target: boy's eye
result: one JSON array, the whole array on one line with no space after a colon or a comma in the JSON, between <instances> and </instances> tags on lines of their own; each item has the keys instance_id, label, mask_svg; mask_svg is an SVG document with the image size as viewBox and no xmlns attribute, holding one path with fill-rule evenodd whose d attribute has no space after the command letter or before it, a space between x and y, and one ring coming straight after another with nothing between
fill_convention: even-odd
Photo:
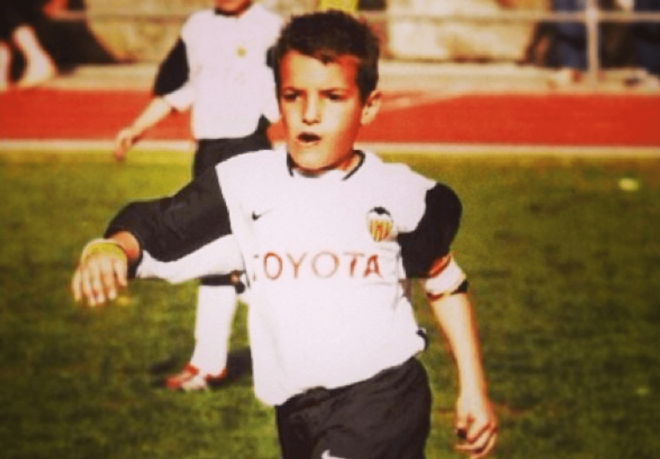
<instances>
[{"instance_id":1,"label":"boy's eye","mask_svg":"<svg viewBox=\"0 0 660 459\"><path fill-rule=\"evenodd\" d=\"M327 98L332 101L340 101L344 99L344 95L341 93L337 93L331 92L326 95Z\"/></svg>"},{"instance_id":2,"label":"boy's eye","mask_svg":"<svg viewBox=\"0 0 660 459\"><path fill-rule=\"evenodd\" d=\"M298 93L296 92L284 92L282 95L282 99L286 101L295 101L298 97Z\"/></svg>"}]
</instances>

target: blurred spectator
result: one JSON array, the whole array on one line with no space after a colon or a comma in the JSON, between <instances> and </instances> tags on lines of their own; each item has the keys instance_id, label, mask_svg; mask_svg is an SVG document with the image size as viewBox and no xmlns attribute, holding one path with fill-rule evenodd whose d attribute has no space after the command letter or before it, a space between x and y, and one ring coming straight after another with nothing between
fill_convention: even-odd
<instances>
[{"instance_id":1,"label":"blurred spectator","mask_svg":"<svg viewBox=\"0 0 660 459\"><path fill-rule=\"evenodd\" d=\"M660 82L657 78L660 73L660 25L656 22L640 22L632 24L600 23L598 28L599 62L601 68L623 66L633 64L641 70L635 73L626 83L633 84L648 84L660 86ZM527 62L534 61L534 52L542 37L550 32L551 40L546 59L547 64L560 69L554 79L554 83L565 84L580 81L588 65L587 58L587 37L585 23L568 21L551 24L546 22L539 26L527 52ZM617 9L640 12L645 11L660 11L660 0L598 0L598 7L605 10ZM570 12L583 11L588 0L552 0L553 10L559 12Z\"/></svg>"},{"instance_id":2,"label":"blurred spectator","mask_svg":"<svg viewBox=\"0 0 660 459\"><path fill-rule=\"evenodd\" d=\"M19 87L30 87L47 81L56 74L57 69L52 57L44 48L37 35L34 25L39 20L40 12L33 2L13 0L0 2L0 90L6 90L10 88L14 79L16 66L11 65L16 62L15 56L22 58L23 64L21 74L16 84Z\"/></svg>"},{"instance_id":3,"label":"blurred spectator","mask_svg":"<svg viewBox=\"0 0 660 459\"><path fill-rule=\"evenodd\" d=\"M386 58L391 56L387 46L388 42L387 31L387 21L384 17L377 19L372 19L369 21L374 32L380 41L381 47L381 58ZM387 7L386 0L358 0L357 7L358 11L364 11L370 13L384 13Z\"/></svg>"},{"instance_id":4,"label":"blurred spectator","mask_svg":"<svg viewBox=\"0 0 660 459\"><path fill-rule=\"evenodd\" d=\"M37 33L47 51L52 55L60 72L66 72L82 64L109 64L117 61L103 45L90 29L86 21L57 21L57 15L65 11L74 12L82 12L86 9L85 0L41 0L43 14L41 23L37 24Z\"/></svg>"},{"instance_id":5,"label":"blurred spectator","mask_svg":"<svg viewBox=\"0 0 660 459\"><path fill-rule=\"evenodd\" d=\"M660 23L656 22L637 22L632 27L631 33L633 41L633 64L643 71L635 75L627 82L631 84L646 84L655 87L660 87ZM634 12L660 12L660 0L634 0L633 4Z\"/></svg>"},{"instance_id":6,"label":"blurred spectator","mask_svg":"<svg viewBox=\"0 0 660 459\"><path fill-rule=\"evenodd\" d=\"M114 58L97 40L84 21L59 21L56 17L65 11L85 9L84 0L1 0L0 5L0 90L5 90L12 86L19 88L26 88L36 86L47 81L60 72L72 70L76 65L88 63L101 64L114 62Z\"/></svg>"},{"instance_id":7,"label":"blurred spectator","mask_svg":"<svg viewBox=\"0 0 660 459\"><path fill-rule=\"evenodd\" d=\"M581 22L556 22L554 28L554 34L549 57L550 63L560 67L556 80L559 83L567 83L579 81L587 67L587 41L585 24ZM585 10L587 0L552 0L552 7L554 12L576 12ZM599 52L602 52L602 40L598 40L601 45Z\"/></svg>"}]
</instances>

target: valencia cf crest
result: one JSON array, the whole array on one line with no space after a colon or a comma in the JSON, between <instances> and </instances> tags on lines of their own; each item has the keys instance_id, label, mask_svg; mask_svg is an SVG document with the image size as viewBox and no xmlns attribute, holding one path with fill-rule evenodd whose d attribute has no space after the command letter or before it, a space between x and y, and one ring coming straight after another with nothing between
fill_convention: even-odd
<instances>
[{"instance_id":1,"label":"valencia cf crest","mask_svg":"<svg viewBox=\"0 0 660 459\"><path fill-rule=\"evenodd\" d=\"M395 233L394 222L389 212L385 209L381 207L377 207L369 211L367 218L368 230L374 241L379 242L391 239L395 237Z\"/></svg>"}]
</instances>

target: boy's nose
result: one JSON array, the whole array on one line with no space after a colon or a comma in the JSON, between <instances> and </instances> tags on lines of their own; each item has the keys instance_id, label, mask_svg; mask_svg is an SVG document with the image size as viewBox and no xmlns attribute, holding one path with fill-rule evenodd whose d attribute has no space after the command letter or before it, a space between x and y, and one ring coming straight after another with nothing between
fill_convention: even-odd
<instances>
[{"instance_id":1,"label":"boy's nose","mask_svg":"<svg viewBox=\"0 0 660 459\"><path fill-rule=\"evenodd\" d=\"M317 97L312 96L306 98L303 113L303 122L306 124L314 124L320 122L320 102Z\"/></svg>"}]
</instances>

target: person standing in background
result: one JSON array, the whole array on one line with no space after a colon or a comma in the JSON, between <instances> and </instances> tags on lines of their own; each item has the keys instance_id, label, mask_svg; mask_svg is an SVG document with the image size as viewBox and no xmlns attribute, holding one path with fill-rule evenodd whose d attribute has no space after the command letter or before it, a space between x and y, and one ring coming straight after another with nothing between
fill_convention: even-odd
<instances>
[{"instance_id":1,"label":"person standing in background","mask_svg":"<svg viewBox=\"0 0 660 459\"><path fill-rule=\"evenodd\" d=\"M35 24L44 15L41 9L43 2L22 0L20 1L0 1L0 91L5 91L14 86L18 88L27 88L36 86L54 77L57 73L57 68L52 57L46 50L37 35ZM25 61L18 78L13 77L16 72L16 57Z\"/></svg>"},{"instance_id":2,"label":"person standing in background","mask_svg":"<svg viewBox=\"0 0 660 459\"><path fill-rule=\"evenodd\" d=\"M555 22L555 28L552 47L556 61L560 69L556 77L557 83L572 83L580 81L587 68L586 41L586 28L583 22L567 22ZM586 0L552 0L552 7L554 12L575 12L584 11L586 4Z\"/></svg>"},{"instance_id":3,"label":"person standing in background","mask_svg":"<svg viewBox=\"0 0 660 459\"><path fill-rule=\"evenodd\" d=\"M660 22L640 22L632 24L631 30L631 34L633 42L633 64L642 72L638 72L626 82L631 85L644 85L653 89L660 88ZM629 0L627 1L619 1L622 7L628 10L633 9L635 13L644 12L660 12L660 0Z\"/></svg>"},{"instance_id":4,"label":"person standing in background","mask_svg":"<svg viewBox=\"0 0 660 459\"><path fill-rule=\"evenodd\" d=\"M81 13L85 10L84 0L3 0L0 4L0 92L12 89L26 89L39 86L47 82L59 74L67 73L82 64L110 64L117 61L89 28L87 22L81 18L70 20L61 20L62 15L73 12Z\"/></svg>"},{"instance_id":5,"label":"person standing in background","mask_svg":"<svg viewBox=\"0 0 660 459\"><path fill-rule=\"evenodd\" d=\"M207 169L236 155L251 151L272 148L266 129L279 118L272 70L268 61L268 51L276 40L283 22L281 18L260 4L247 0L215 0L213 9L202 10L192 14L183 25L180 37L159 68L153 88L153 98L132 123L117 133L113 156L120 161L124 159L128 151L148 130L173 113L191 110L191 132L197 143L193 167L193 177L197 177ZM226 375L229 338L238 295L245 287L236 281L236 276L225 275L201 278L197 299L197 313L195 329L195 347L191 358L182 371L167 378L165 384L168 389L190 391L207 389L223 380Z\"/></svg>"}]
</instances>

